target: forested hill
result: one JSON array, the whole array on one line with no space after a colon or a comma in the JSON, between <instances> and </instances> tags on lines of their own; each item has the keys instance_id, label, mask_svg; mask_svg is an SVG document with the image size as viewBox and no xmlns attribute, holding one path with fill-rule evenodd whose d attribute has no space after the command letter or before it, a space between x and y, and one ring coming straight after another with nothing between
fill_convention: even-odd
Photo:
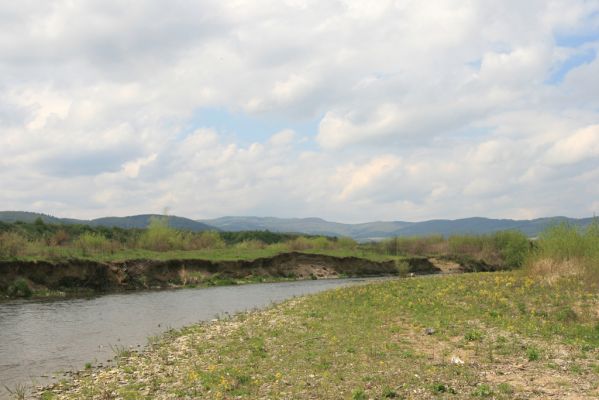
<instances>
[{"instance_id":1,"label":"forested hill","mask_svg":"<svg viewBox=\"0 0 599 400\"><path fill-rule=\"evenodd\" d=\"M33 222L39 218L46 223L59 224L78 224L96 226L117 227L126 229L131 228L144 228L148 226L152 217L160 217L160 215L154 214L149 214L121 217L105 217L91 220L87 220L64 218L60 218L44 214L30 212L14 211L0 211L0 221L5 222L13 222L18 221L29 222ZM220 230L217 228L191 219L175 216L168 216L169 225L173 228L193 231Z\"/></svg>"},{"instance_id":2,"label":"forested hill","mask_svg":"<svg viewBox=\"0 0 599 400\"><path fill-rule=\"evenodd\" d=\"M493 219L477 217L453 220L432 220L420 222L392 221L381 221L353 224L347 224L327 221L319 218L294 218L252 217L224 217L215 219L201 220L202 222L226 231L261 230L269 230L275 232L298 232L317 235L342 236L348 236L358 240L370 240L396 236L422 236L436 234L446 235L459 234L482 234L505 230L518 230L531 237L536 236L550 225L564 222L578 226L586 226L592 222L593 218L578 219L563 217L555 217L527 220Z\"/></svg>"},{"instance_id":3,"label":"forested hill","mask_svg":"<svg viewBox=\"0 0 599 400\"><path fill-rule=\"evenodd\" d=\"M397 236L423 236L437 234L443 235L466 234L483 234L506 230L518 230L533 238L552 224L564 223L584 227L592 222L594 218L585 218L579 219L563 217L551 217L528 220L494 219L477 217L452 220L441 219L418 222L394 221L380 221L352 224L333 222L318 218L286 218L264 217L223 217L214 219L198 220L175 216L169 216L169 225L174 228L193 231L218 230L235 232L240 231L265 231L332 236L347 236L362 241ZM156 213L122 217L106 217L90 220L61 218L39 213L16 211L0 211L0 222L33 222L39 218L46 223L65 224L82 224L87 225L126 228L146 228L152 217L160 217Z\"/></svg>"}]
</instances>

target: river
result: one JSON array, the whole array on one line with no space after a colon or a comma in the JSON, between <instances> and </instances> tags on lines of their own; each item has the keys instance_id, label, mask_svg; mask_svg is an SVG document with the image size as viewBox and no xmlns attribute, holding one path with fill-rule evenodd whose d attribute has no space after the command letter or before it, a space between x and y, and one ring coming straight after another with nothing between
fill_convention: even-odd
<instances>
[{"instance_id":1,"label":"river","mask_svg":"<svg viewBox=\"0 0 599 400\"><path fill-rule=\"evenodd\" d=\"M259 308L296 296L319 292L327 289L364 281L364 279L335 279L256 284L207 288L133 292L103 295L89 298L70 298L46 300L16 300L0 303L0 399L8 396L5 386L13 390L17 387L45 384L62 376L64 372L83 369L87 362L93 365L106 364L114 357L116 348L143 348L149 336L161 334L170 328L178 328L201 321L211 320L221 315Z\"/></svg>"}]
</instances>

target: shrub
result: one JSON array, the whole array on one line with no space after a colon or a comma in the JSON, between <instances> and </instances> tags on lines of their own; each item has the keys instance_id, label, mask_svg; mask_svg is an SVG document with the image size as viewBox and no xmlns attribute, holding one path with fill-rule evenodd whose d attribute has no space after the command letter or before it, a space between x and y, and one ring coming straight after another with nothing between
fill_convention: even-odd
<instances>
[{"instance_id":1,"label":"shrub","mask_svg":"<svg viewBox=\"0 0 599 400\"><path fill-rule=\"evenodd\" d=\"M331 241L325 237L320 237L312 238L308 239L309 244L309 248L314 249L322 250L329 249L333 246Z\"/></svg>"},{"instance_id":2,"label":"shrub","mask_svg":"<svg viewBox=\"0 0 599 400\"><path fill-rule=\"evenodd\" d=\"M432 255L439 254L447 250L445 243L447 241L440 235L431 235L433 236L417 237L405 237L397 238L396 241L397 250L399 254L423 256L421 255Z\"/></svg>"},{"instance_id":3,"label":"shrub","mask_svg":"<svg viewBox=\"0 0 599 400\"><path fill-rule=\"evenodd\" d=\"M480 235L476 236L460 235L451 236L448 240L448 245L450 252L456 255L480 260L492 265L499 265L510 268L522 267L528 255L530 247L530 243L527 237L523 233L516 231L501 231L488 235Z\"/></svg>"},{"instance_id":4,"label":"shrub","mask_svg":"<svg viewBox=\"0 0 599 400\"><path fill-rule=\"evenodd\" d=\"M108 252L112 253L115 249L113 243L101 234L94 233L90 232L86 232L79 236L74 242L74 247L78 249L85 255L104 252Z\"/></svg>"},{"instance_id":5,"label":"shrub","mask_svg":"<svg viewBox=\"0 0 599 400\"><path fill-rule=\"evenodd\" d=\"M486 236L481 235L477 236L461 235L456 235L449 237L448 242L449 249L451 253L461 256L466 256L481 260L484 260L491 263L496 263L500 256L492 241Z\"/></svg>"},{"instance_id":6,"label":"shrub","mask_svg":"<svg viewBox=\"0 0 599 400\"><path fill-rule=\"evenodd\" d=\"M564 277L576 277L592 287L599 286L599 222L596 220L584 230L568 224L562 224L551 227L544 231L535 244L536 250L528 262L528 271L532 276L539 277L544 281L551 284Z\"/></svg>"},{"instance_id":7,"label":"shrub","mask_svg":"<svg viewBox=\"0 0 599 400\"><path fill-rule=\"evenodd\" d=\"M353 239L349 237L339 237L336 243L336 246L341 249L350 250L354 250L358 245L358 243Z\"/></svg>"},{"instance_id":8,"label":"shrub","mask_svg":"<svg viewBox=\"0 0 599 400\"><path fill-rule=\"evenodd\" d=\"M395 260L395 266L398 272L399 276L407 276L410 271L410 264L404 260Z\"/></svg>"},{"instance_id":9,"label":"shrub","mask_svg":"<svg viewBox=\"0 0 599 400\"><path fill-rule=\"evenodd\" d=\"M28 282L22 278L17 278L13 283L8 289L9 296L18 297L31 297L33 293L32 289L29 286Z\"/></svg>"},{"instance_id":10,"label":"shrub","mask_svg":"<svg viewBox=\"0 0 599 400\"><path fill-rule=\"evenodd\" d=\"M493 236L495 246L499 251L501 255L503 265L512 268L517 268L523 265L529 253L530 245L530 241L523 233L516 231L505 231L501 232L497 232Z\"/></svg>"},{"instance_id":11,"label":"shrub","mask_svg":"<svg viewBox=\"0 0 599 400\"><path fill-rule=\"evenodd\" d=\"M217 249L224 248L226 245L224 241L218 232L214 231L205 231L199 234L193 234L189 240L189 249Z\"/></svg>"},{"instance_id":12,"label":"shrub","mask_svg":"<svg viewBox=\"0 0 599 400\"><path fill-rule=\"evenodd\" d=\"M167 217L152 217L149 226L141 235L138 240L139 247L149 250L159 251L180 250L189 248L189 236L169 227Z\"/></svg>"},{"instance_id":13,"label":"shrub","mask_svg":"<svg viewBox=\"0 0 599 400\"><path fill-rule=\"evenodd\" d=\"M9 258L21 256L25 254L27 249L28 243L26 239L17 233L13 232L4 232L0 234L0 258Z\"/></svg>"},{"instance_id":14,"label":"shrub","mask_svg":"<svg viewBox=\"0 0 599 400\"><path fill-rule=\"evenodd\" d=\"M60 246L65 245L68 241L70 237L68 233L63 229L59 229L51 235L46 243L50 246Z\"/></svg>"},{"instance_id":15,"label":"shrub","mask_svg":"<svg viewBox=\"0 0 599 400\"><path fill-rule=\"evenodd\" d=\"M289 250L294 251L299 251L306 250L311 248L311 244L309 240L302 236L297 237L297 238L287 241L286 244Z\"/></svg>"}]
</instances>

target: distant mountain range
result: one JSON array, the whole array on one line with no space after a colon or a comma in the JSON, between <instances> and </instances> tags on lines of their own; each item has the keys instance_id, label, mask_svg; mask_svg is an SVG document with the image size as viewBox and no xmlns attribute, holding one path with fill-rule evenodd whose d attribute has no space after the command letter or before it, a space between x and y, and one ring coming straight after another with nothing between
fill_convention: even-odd
<instances>
[{"instance_id":1,"label":"distant mountain range","mask_svg":"<svg viewBox=\"0 0 599 400\"><path fill-rule=\"evenodd\" d=\"M420 236L436 234L444 235L461 234L483 234L506 230L518 230L533 238L550 225L564 222L583 227L591 223L593 218L578 219L563 217L553 217L528 220L494 219L476 217L453 220L432 220L420 222L390 221L381 221L353 224L347 224L328 221L318 218L235 217L223 217L214 219L196 220L175 216L169 216L169 225L174 228L195 231L217 230L228 231L266 230L274 232L297 233L332 236L348 236L360 241L374 240L396 236ZM84 224L92 226L101 226L127 228L146 228L152 218L160 215L150 214L122 217L107 217L90 220L63 218L37 213L16 211L0 211L0 221L9 222L21 221L33 222L40 217L45 223L66 224Z\"/></svg>"},{"instance_id":2,"label":"distant mountain range","mask_svg":"<svg viewBox=\"0 0 599 400\"><path fill-rule=\"evenodd\" d=\"M420 222L390 221L382 221L353 224L346 224L328 221L318 218L294 218L288 219L268 217L221 217L223 218L200 220L202 222L226 231L259 230L269 230L275 232L298 232L317 235L342 236L350 236L357 240L375 240L387 237L398 236L421 236L435 234L447 235L458 234L482 234L505 230L518 230L531 237L536 236L550 225L565 222L579 226L586 226L592 222L592 218L577 219L564 217L543 218L530 220L491 219L478 217L453 220L432 220Z\"/></svg>"},{"instance_id":3,"label":"distant mountain range","mask_svg":"<svg viewBox=\"0 0 599 400\"><path fill-rule=\"evenodd\" d=\"M119 227L124 229L135 228L146 228L149 224L152 217L160 217L160 215L154 214L147 214L123 217L106 217L90 220L85 220L66 218L59 218L44 214L30 212L14 211L0 211L0 221L7 222L23 221L24 222L34 222L37 218L41 218L45 223L56 224L80 224L94 226ZM186 218L175 216L168 216L169 226L178 229L193 231L219 230L219 228L207 225L201 222Z\"/></svg>"}]
</instances>

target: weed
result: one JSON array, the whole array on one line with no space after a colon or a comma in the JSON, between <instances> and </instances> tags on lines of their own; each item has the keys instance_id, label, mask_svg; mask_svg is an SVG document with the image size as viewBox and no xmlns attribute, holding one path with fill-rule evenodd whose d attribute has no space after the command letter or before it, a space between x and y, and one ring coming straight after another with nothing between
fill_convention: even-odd
<instances>
[{"instance_id":1,"label":"weed","mask_svg":"<svg viewBox=\"0 0 599 400\"><path fill-rule=\"evenodd\" d=\"M473 392L473 396L480 397L489 397L493 396L494 393L489 385L485 384L479 384Z\"/></svg>"},{"instance_id":2,"label":"weed","mask_svg":"<svg viewBox=\"0 0 599 400\"><path fill-rule=\"evenodd\" d=\"M432 390L435 393L443 393L447 392L447 388L444 384L440 383L437 383L433 385Z\"/></svg>"},{"instance_id":3,"label":"weed","mask_svg":"<svg viewBox=\"0 0 599 400\"><path fill-rule=\"evenodd\" d=\"M56 395L53 393L49 391L45 391L40 395L40 399L43 400L52 400L56 398Z\"/></svg>"},{"instance_id":4,"label":"weed","mask_svg":"<svg viewBox=\"0 0 599 400\"><path fill-rule=\"evenodd\" d=\"M474 329L469 331L464 335L464 338L468 341L472 342L473 341L482 341L482 340L484 336L482 332L478 330Z\"/></svg>"},{"instance_id":5,"label":"weed","mask_svg":"<svg viewBox=\"0 0 599 400\"><path fill-rule=\"evenodd\" d=\"M497 390L501 393L503 394L510 395L514 393L514 389L513 388L510 384L506 383L502 383L497 386Z\"/></svg>"},{"instance_id":6,"label":"weed","mask_svg":"<svg viewBox=\"0 0 599 400\"><path fill-rule=\"evenodd\" d=\"M392 389L388 387L385 387L382 392L382 397L385 398L397 398L399 397L397 392Z\"/></svg>"},{"instance_id":7,"label":"weed","mask_svg":"<svg viewBox=\"0 0 599 400\"><path fill-rule=\"evenodd\" d=\"M570 367L570 371L576 374L580 374L579 375L583 373L583 368L578 364L572 364Z\"/></svg>"},{"instance_id":8,"label":"weed","mask_svg":"<svg viewBox=\"0 0 599 400\"><path fill-rule=\"evenodd\" d=\"M535 347L528 347L526 353L528 361L536 361L540 359L541 355L540 350Z\"/></svg>"},{"instance_id":9,"label":"weed","mask_svg":"<svg viewBox=\"0 0 599 400\"><path fill-rule=\"evenodd\" d=\"M22 384L16 384L12 389L7 386L4 386L6 390L14 400L23 400L26 398L27 392L26 386Z\"/></svg>"},{"instance_id":10,"label":"weed","mask_svg":"<svg viewBox=\"0 0 599 400\"><path fill-rule=\"evenodd\" d=\"M368 398L366 394L363 389L356 389L352 394L352 399L355 400L365 400Z\"/></svg>"},{"instance_id":11,"label":"weed","mask_svg":"<svg viewBox=\"0 0 599 400\"><path fill-rule=\"evenodd\" d=\"M567 307L560 309L556 314L556 319L563 322L572 322L577 320L578 319L578 315L577 314L573 309L569 307Z\"/></svg>"},{"instance_id":12,"label":"weed","mask_svg":"<svg viewBox=\"0 0 599 400\"><path fill-rule=\"evenodd\" d=\"M117 359L122 359L131 356L132 352L124 346L122 345L109 345L110 348Z\"/></svg>"}]
</instances>

